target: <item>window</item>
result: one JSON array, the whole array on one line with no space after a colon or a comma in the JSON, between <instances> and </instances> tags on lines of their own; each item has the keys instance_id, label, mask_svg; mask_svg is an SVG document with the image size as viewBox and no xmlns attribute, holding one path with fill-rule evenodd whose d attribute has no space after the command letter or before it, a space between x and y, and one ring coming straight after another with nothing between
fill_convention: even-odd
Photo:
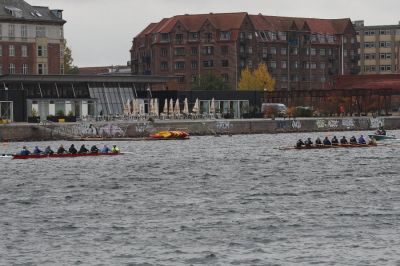
<instances>
[{"instance_id":1,"label":"window","mask_svg":"<svg viewBox=\"0 0 400 266\"><path fill-rule=\"evenodd\" d=\"M380 35L390 35L390 30L380 30Z\"/></svg>"},{"instance_id":2,"label":"window","mask_svg":"<svg viewBox=\"0 0 400 266\"><path fill-rule=\"evenodd\" d=\"M353 37L351 37L351 44L354 44L356 41L357 40Z\"/></svg>"},{"instance_id":3,"label":"window","mask_svg":"<svg viewBox=\"0 0 400 266\"><path fill-rule=\"evenodd\" d=\"M191 55L198 55L198 48L196 47L191 47Z\"/></svg>"},{"instance_id":4,"label":"window","mask_svg":"<svg viewBox=\"0 0 400 266\"><path fill-rule=\"evenodd\" d=\"M316 49L315 48L311 48L311 55L314 56L316 55Z\"/></svg>"},{"instance_id":5,"label":"window","mask_svg":"<svg viewBox=\"0 0 400 266\"><path fill-rule=\"evenodd\" d=\"M320 69L325 69L325 63L324 62L320 62Z\"/></svg>"},{"instance_id":6,"label":"window","mask_svg":"<svg viewBox=\"0 0 400 266\"><path fill-rule=\"evenodd\" d=\"M298 48L296 47L292 48L291 49L291 54L294 55L298 55Z\"/></svg>"},{"instance_id":7,"label":"window","mask_svg":"<svg viewBox=\"0 0 400 266\"><path fill-rule=\"evenodd\" d=\"M161 36L161 42L169 42L169 34L167 33L162 33Z\"/></svg>"},{"instance_id":8,"label":"window","mask_svg":"<svg viewBox=\"0 0 400 266\"><path fill-rule=\"evenodd\" d=\"M293 62L292 65L294 69L298 69L299 67L299 63L297 60Z\"/></svg>"},{"instance_id":9,"label":"window","mask_svg":"<svg viewBox=\"0 0 400 266\"><path fill-rule=\"evenodd\" d=\"M317 68L317 64L315 62L311 62L310 66L312 70L313 69L316 69Z\"/></svg>"},{"instance_id":10,"label":"window","mask_svg":"<svg viewBox=\"0 0 400 266\"><path fill-rule=\"evenodd\" d=\"M191 61L191 69L195 69L193 70L198 69L198 62L196 61Z\"/></svg>"},{"instance_id":11,"label":"window","mask_svg":"<svg viewBox=\"0 0 400 266\"><path fill-rule=\"evenodd\" d=\"M325 76L321 76L320 80L322 83L326 82L326 77Z\"/></svg>"},{"instance_id":12,"label":"window","mask_svg":"<svg viewBox=\"0 0 400 266\"><path fill-rule=\"evenodd\" d=\"M181 70L185 68L185 62L183 61L179 61L175 62L175 69L177 70Z\"/></svg>"},{"instance_id":13,"label":"window","mask_svg":"<svg viewBox=\"0 0 400 266\"><path fill-rule=\"evenodd\" d=\"M203 54L206 55L212 55L213 53L213 51L214 47L212 46L205 46L203 49Z\"/></svg>"},{"instance_id":14,"label":"window","mask_svg":"<svg viewBox=\"0 0 400 266\"><path fill-rule=\"evenodd\" d=\"M37 56L40 57L46 57L47 55L47 47L45 46L39 45L37 49Z\"/></svg>"},{"instance_id":15,"label":"window","mask_svg":"<svg viewBox=\"0 0 400 266\"><path fill-rule=\"evenodd\" d=\"M270 39L273 40L277 40L277 36L276 32L270 32Z\"/></svg>"},{"instance_id":16,"label":"window","mask_svg":"<svg viewBox=\"0 0 400 266\"><path fill-rule=\"evenodd\" d=\"M191 75L191 79L192 83L195 83L197 80L197 75L193 75L195 74Z\"/></svg>"},{"instance_id":17,"label":"window","mask_svg":"<svg viewBox=\"0 0 400 266\"><path fill-rule=\"evenodd\" d=\"M27 73L28 75L28 65L27 64L23 64L22 67L22 74L26 75Z\"/></svg>"},{"instance_id":18,"label":"window","mask_svg":"<svg viewBox=\"0 0 400 266\"><path fill-rule=\"evenodd\" d=\"M178 76L177 78L177 82L180 83L185 83L185 76Z\"/></svg>"},{"instance_id":19,"label":"window","mask_svg":"<svg viewBox=\"0 0 400 266\"><path fill-rule=\"evenodd\" d=\"M13 45L9 45L9 56L15 56L15 46Z\"/></svg>"},{"instance_id":20,"label":"window","mask_svg":"<svg viewBox=\"0 0 400 266\"><path fill-rule=\"evenodd\" d=\"M229 61L227 60L222 60L221 63L222 67L229 67Z\"/></svg>"},{"instance_id":21,"label":"window","mask_svg":"<svg viewBox=\"0 0 400 266\"><path fill-rule=\"evenodd\" d=\"M262 50L262 56L263 58L267 58L268 54L268 48L267 47L263 47Z\"/></svg>"},{"instance_id":22,"label":"window","mask_svg":"<svg viewBox=\"0 0 400 266\"><path fill-rule=\"evenodd\" d=\"M9 28L8 33L9 38L14 38L15 36L15 25L13 24L9 24Z\"/></svg>"},{"instance_id":23,"label":"window","mask_svg":"<svg viewBox=\"0 0 400 266\"><path fill-rule=\"evenodd\" d=\"M9 65L9 74L15 74L15 64L11 63Z\"/></svg>"},{"instance_id":24,"label":"window","mask_svg":"<svg viewBox=\"0 0 400 266\"><path fill-rule=\"evenodd\" d=\"M205 68L209 68L213 67L213 60L206 60L204 61L203 62L203 67Z\"/></svg>"},{"instance_id":25,"label":"window","mask_svg":"<svg viewBox=\"0 0 400 266\"><path fill-rule=\"evenodd\" d=\"M252 60L248 60L248 63L247 64L249 68L253 68L253 61Z\"/></svg>"},{"instance_id":26,"label":"window","mask_svg":"<svg viewBox=\"0 0 400 266\"><path fill-rule=\"evenodd\" d=\"M167 48L161 48L161 56L165 57L168 56L168 52Z\"/></svg>"},{"instance_id":27,"label":"window","mask_svg":"<svg viewBox=\"0 0 400 266\"><path fill-rule=\"evenodd\" d=\"M36 37L46 37L46 28L43 26L36 26Z\"/></svg>"},{"instance_id":28,"label":"window","mask_svg":"<svg viewBox=\"0 0 400 266\"><path fill-rule=\"evenodd\" d=\"M229 50L228 46L221 46L221 54L225 55L228 54Z\"/></svg>"},{"instance_id":29,"label":"window","mask_svg":"<svg viewBox=\"0 0 400 266\"><path fill-rule=\"evenodd\" d=\"M198 41L199 39L199 33L197 32L190 32L189 35L189 41Z\"/></svg>"},{"instance_id":30,"label":"window","mask_svg":"<svg viewBox=\"0 0 400 266\"><path fill-rule=\"evenodd\" d=\"M175 56L181 56L185 55L185 48L183 47L177 47L179 48L175 48Z\"/></svg>"},{"instance_id":31,"label":"window","mask_svg":"<svg viewBox=\"0 0 400 266\"><path fill-rule=\"evenodd\" d=\"M375 42L365 42L364 44L364 48L375 48Z\"/></svg>"},{"instance_id":32,"label":"window","mask_svg":"<svg viewBox=\"0 0 400 266\"><path fill-rule=\"evenodd\" d=\"M221 76L223 81L226 82L230 81L229 80L229 75L225 73L224 72Z\"/></svg>"},{"instance_id":33,"label":"window","mask_svg":"<svg viewBox=\"0 0 400 266\"><path fill-rule=\"evenodd\" d=\"M382 48L390 48L391 46L391 42L390 41L386 41L385 43L385 41L381 41L380 43L379 41L379 47Z\"/></svg>"},{"instance_id":34,"label":"window","mask_svg":"<svg viewBox=\"0 0 400 266\"><path fill-rule=\"evenodd\" d=\"M220 34L220 40L230 40L231 36L231 32L227 31L222 31Z\"/></svg>"},{"instance_id":35,"label":"window","mask_svg":"<svg viewBox=\"0 0 400 266\"><path fill-rule=\"evenodd\" d=\"M21 56L23 57L27 57L28 56L27 47L26 45L22 45L21 48Z\"/></svg>"},{"instance_id":36,"label":"window","mask_svg":"<svg viewBox=\"0 0 400 266\"><path fill-rule=\"evenodd\" d=\"M175 37L175 43L178 44L183 44L183 34L176 34Z\"/></svg>"},{"instance_id":37,"label":"window","mask_svg":"<svg viewBox=\"0 0 400 266\"><path fill-rule=\"evenodd\" d=\"M252 54L253 52L253 48L254 47L250 46L248 48L248 54Z\"/></svg>"},{"instance_id":38,"label":"window","mask_svg":"<svg viewBox=\"0 0 400 266\"><path fill-rule=\"evenodd\" d=\"M211 33L205 33L205 42L208 43L212 42L213 40L213 34Z\"/></svg>"},{"instance_id":39,"label":"window","mask_svg":"<svg viewBox=\"0 0 400 266\"><path fill-rule=\"evenodd\" d=\"M268 67L272 69L276 69L277 66L276 61L271 61L268 63Z\"/></svg>"},{"instance_id":40,"label":"window","mask_svg":"<svg viewBox=\"0 0 400 266\"><path fill-rule=\"evenodd\" d=\"M303 64L303 68L305 69L309 69L310 67L310 65L308 61L304 61Z\"/></svg>"},{"instance_id":41,"label":"window","mask_svg":"<svg viewBox=\"0 0 400 266\"><path fill-rule=\"evenodd\" d=\"M160 64L160 69L163 70L168 70L168 62L166 61L162 61Z\"/></svg>"},{"instance_id":42,"label":"window","mask_svg":"<svg viewBox=\"0 0 400 266\"><path fill-rule=\"evenodd\" d=\"M44 64L40 63L42 64L38 64L38 74L41 75L47 74L47 66L48 65Z\"/></svg>"},{"instance_id":43,"label":"window","mask_svg":"<svg viewBox=\"0 0 400 266\"><path fill-rule=\"evenodd\" d=\"M287 67L287 61L281 61L281 67L282 69L286 69Z\"/></svg>"},{"instance_id":44,"label":"window","mask_svg":"<svg viewBox=\"0 0 400 266\"><path fill-rule=\"evenodd\" d=\"M287 40L287 36L286 32L278 32L279 39L285 41Z\"/></svg>"},{"instance_id":45,"label":"window","mask_svg":"<svg viewBox=\"0 0 400 266\"><path fill-rule=\"evenodd\" d=\"M287 48L281 48L281 55L286 55L287 53Z\"/></svg>"},{"instance_id":46,"label":"window","mask_svg":"<svg viewBox=\"0 0 400 266\"><path fill-rule=\"evenodd\" d=\"M21 38L26 39L28 36L27 31L27 27L26 25L22 25L21 28Z\"/></svg>"},{"instance_id":47,"label":"window","mask_svg":"<svg viewBox=\"0 0 400 266\"><path fill-rule=\"evenodd\" d=\"M326 50L324 49L320 49L320 56L325 56L326 54Z\"/></svg>"},{"instance_id":48,"label":"window","mask_svg":"<svg viewBox=\"0 0 400 266\"><path fill-rule=\"evenodd\" d=\"M252 40L253 39L253 35L252 32L248 32L247 35L247 39Z\"/></svg>"},{"instance_id":49,"label":"window","mask_svg":"<svg viewBox=\"0 0 400 266\"><path fill-rule=\"evenodd\" d=\"M271 55L272 54L276 54L277 50L276 52L276 47L271 47L270 50Z\"/></svg>"},{"instance_id":50,"label":"window","mask_svg":"<svg viewBox=\"0 0 400 266\"><path fill-rule=\"evenodd\" d=\"M348 56L348 52L347 49L344 49L343 52L343 56L346 57Z\"/></svg>"}]
</instances>

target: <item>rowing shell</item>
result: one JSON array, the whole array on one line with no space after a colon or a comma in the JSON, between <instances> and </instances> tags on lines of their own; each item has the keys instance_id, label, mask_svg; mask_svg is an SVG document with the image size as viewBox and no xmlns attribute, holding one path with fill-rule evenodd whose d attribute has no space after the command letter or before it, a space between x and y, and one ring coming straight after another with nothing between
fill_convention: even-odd
<instances>
[{"instance_id":1,"label":"rowing shell","mask_svg":"<svg viewBox=\"0 0 400 266\"><path fill-rule=\"evenodd\" d=\"M306 146L296 147L298 146L290 147L283 147L278 149L283 150L293 150L293 149L297 150L301 150L320 149L327 149L334 148L332 149L339 148L358 148L375 147L378 145L376 144L343 144L339 145L318 145Z\"/></svg>"},{"instance_id":2,"label":"rowing shell","mask_svg":"<svg viewBox=\"0 0 400 266\"><path fill-rule=\"evenodd\" d=\"M33 159L52 158L65 158L84 157L104 156L115 156L123 154L124 153L82 153L72 154L66 153L68 154L40 154L20 155L15 155L11 156L14 157L11 159Z\"/></svg>"}]
</instances>

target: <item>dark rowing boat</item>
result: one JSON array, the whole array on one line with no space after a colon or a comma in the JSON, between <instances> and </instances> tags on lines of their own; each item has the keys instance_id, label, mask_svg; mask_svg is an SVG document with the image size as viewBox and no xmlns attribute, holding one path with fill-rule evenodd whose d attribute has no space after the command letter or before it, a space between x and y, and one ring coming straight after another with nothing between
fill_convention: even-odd
<instances>
[{"instance_id":1,"label":"dark rowing boat","mask_svg":"<svg viewBox=\"0 0 400 266\"><path fill-rule=\"evenodd\" d=\"M371 135L367 135L372 139L373 138L377 141L392 139L396 139L397 138L393 135L385 135L373 134L369 134Z\"/></svg>"},{"instance_id":2,"label":"dark rowing boat","mask_svg":"<svg viewBox=\"0 0 400 266\"><path fill-rule=\"evenodd\" d=\"M305 146L298 147L296 146L292 148L296 149L321 149L340 148L362 148L371 147L375 147L378 145L375 143L373 144L350 144L332 145L319 145Z\"/></svg>"},{"instance_id":3,"label":"dark rowing boat","mask_svg":"<svg viewBox=\"0 0 400 266\"><path fill-rule=\"evenodd\" d=\"M64 154L39 154L21 155L17 155L19 154L13 155L13 159L33 159L52 158L65 158L84 157L104 156L115 156L123 154L124 153L80 153L74 154L66 153Z\"/></svg>"}]
</instances>

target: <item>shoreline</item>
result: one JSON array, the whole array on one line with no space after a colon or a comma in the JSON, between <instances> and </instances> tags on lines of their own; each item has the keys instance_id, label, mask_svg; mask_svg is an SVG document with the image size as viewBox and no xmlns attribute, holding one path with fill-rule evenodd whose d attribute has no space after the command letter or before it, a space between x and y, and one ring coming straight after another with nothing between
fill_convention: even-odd
<instances>
[{"instance_id":1,"label":"shoreline","mask_svg":"<svg viewBox=\"0 0 400 266\"><path fill-rule=\"evenodd\" d=\"M257 134L268 134L314 132L349 131L375 131L379 126L383 126L388 130L393 130L400 129L400 116L389 116L387 117L320 117L288 119L278 118L274 120L270 119L223 119L201 120L169 120L143 121L114 121L92 122L87 121L74 123L50 123L40 124L18 123L4 124L0 125L0 140L4 142L65 140L86 141L155 141L148 138L149 134L159 131L170 130L181 130L186 131L192 136L248 135Z\"/></svg>"}]
</instances>

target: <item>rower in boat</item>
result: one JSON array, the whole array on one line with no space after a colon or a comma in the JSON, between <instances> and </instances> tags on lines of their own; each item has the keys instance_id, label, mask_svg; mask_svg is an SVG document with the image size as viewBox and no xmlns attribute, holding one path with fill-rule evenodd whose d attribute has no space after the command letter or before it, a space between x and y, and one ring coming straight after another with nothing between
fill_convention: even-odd
<instances>
[{"instance_id":1,"label":"rower in boat","mask_svg":"<svg viewBox=\"0 0 400 266\"><path fill-rule=\"evenodd\" d=\"M23 146L23 147L19 154L22 155L26 155L24 156L31 154L31 152L25 147L27 146Z\"/></svg>"},{"instance_id":2,"label":"rower in boat","mask_svg":"<svg viewBox=\"0 0 400 266\"><path fill-rule=\"evenodd\" d=\"M109 153L110 151L110 150L107 145L104 145L102 149L101 148L101 153Z\"/></svg>"},{"instance_id":3,"label":"rower in boat","mask_svg":"<svg viewBox=\"0 0 400 266\"><path fill-rule=\"evenodd\" d=\"M38 148L40 147L36 146L35 147L33 153L34 154L40 154L44 152Z\"/></svg>"},{"instance_id":4,"label":"rower in boat","mask_svg":"<svg viewBox=\"0 0 400 266\"><path fill-rule=\"evenodd\" d=\"M316 145L318 146L323 144L320 138L318 136L315 142Z\"/></svg>"},{"instance_id":5,"label":"rower in boat","mask_svg":"<svg viewBox=\"0 0 400 266\"><path fill-rule=\"evenodd\" d=\"M358 140L358 143L361 144L366 144L366 140L364 139L363 135L361 135Z\"/></svg>"},{"instance_id":6,"label":"rower in boat","mask_svg":"<svg viewBox=\"0 0 400 266\"><path fill-rule=\"evenodd\" d=\"M331 141L329 140L327 136L326 136L323 141L323 145L328 146L332 145Z\"/></svg>"},{"instance_id":7,"label":"rower in boat","mask_svg":"<svg viewBox=\"0 0 400 266\"><path fill-rule=\"evenodd\" d=\"M300 148L306 144L301 140L303 139L299 139L296 144L296 147Z\"/></svg>"},{"instance_id":8,"label":"rower in boat","mask_svg":"<svg viewBox=\"0 0 400 266\"><path fill-rule=\"evenodd\" d=\"M96 145L93 145L90 150L91 153L98 153L99 151L99 150Z\"/></svg>"},{"instance_id":9,"label":"rower in boat","mask_svg":"<svg viewBox=\"0 0 400 266\"><path fill-rule=\"evenodd\" d=\"M47 146L44 152L46 154L54 154L54 152L51 148L50 146Z\"/></svg>"},{"instance_id":10,"label":"rower in boat","mask_svg":"<svg viewBox=\"0 0 400 266\"><path fill-rule=\"evenodd\" d=\"M349 144L348 143L348 142L345 136L343 136L340 140L340 144L343 145Z\"/></svg>"},{"instance_id":11,"label":"rower in boat","mask_svg":"<svg viewBox=\"0 0 400 266\"><path fill-rule=\"evenodd\" d=\"M355 136L352 136L350 139L350 144L357 144L357 140Z\"/></svg>"},{"instance_id":12,"label":"rower in boat","mask_svg":"<svg viewBox=\"0 0 400 266\"><path fill-rule=\"evenodd\" d=\"M331 141L332 145L339 145L339 141L336 136L334 136Z\"/></svg>"},{"instance_id":13,"label":"rower in boat","mask_svg":"<svg viewBox=\"0 0 400 266\"><path fill-rule=\"evenodd\" d=\"M67 153L67 152L62 144L61 144L57 151L57 154L62 154Z\"/></svg>"},{"instance_id":14,"label":"rower in boat","mask_svg":"<svg viewBox=\"0 0 400 266\"><path fill-rule=\"evenodd\" d=\"M311 139L312 138L308 138L305 142L305 147L311 147L313 143Z\"/></svg>"},{"instance_id":15,"label":"rower in boat","mask_svg":"<svg viewBox=\"0 0 400 266\"><path fill-rule=\"evenodd\" d=\"M68 151L70 152L68 153L75 154L78 152L74 145L75 144L71 144L71 145Z\"/></svg>"},{"instance_id":16,"label":"rower in boat","mask_svg":"<svg viewBox=\"0 0 400 266\"><path fill-rule=\"evenodd\" d=\"M83 153L87 153L89 150L84 146L86 145L82 144L78 153L82 154Z\"/></svg>"},{"instance_id":17,"label":"rower in boat","mask_svg":"<svg viewBox=\"0 0 400 266\"><path fill-rule=\"evenodd\" d=\"M118 145L113 145L113 146L111 150L112 153L119 153L120 151L119 147L116 146Z\"/></svg>"},{"instance_id":18,"label":"rower in boat","mask_svg":"<svg viewBox=\"0 0 400 266\"><path fill-rule=\"evenodd\" d=\"M375 134L378 135L385 136L386 134L386 132L384 128L382 127L384 126L380 126L378 130L377 130Z\"/></svg>"}]
</instances>

